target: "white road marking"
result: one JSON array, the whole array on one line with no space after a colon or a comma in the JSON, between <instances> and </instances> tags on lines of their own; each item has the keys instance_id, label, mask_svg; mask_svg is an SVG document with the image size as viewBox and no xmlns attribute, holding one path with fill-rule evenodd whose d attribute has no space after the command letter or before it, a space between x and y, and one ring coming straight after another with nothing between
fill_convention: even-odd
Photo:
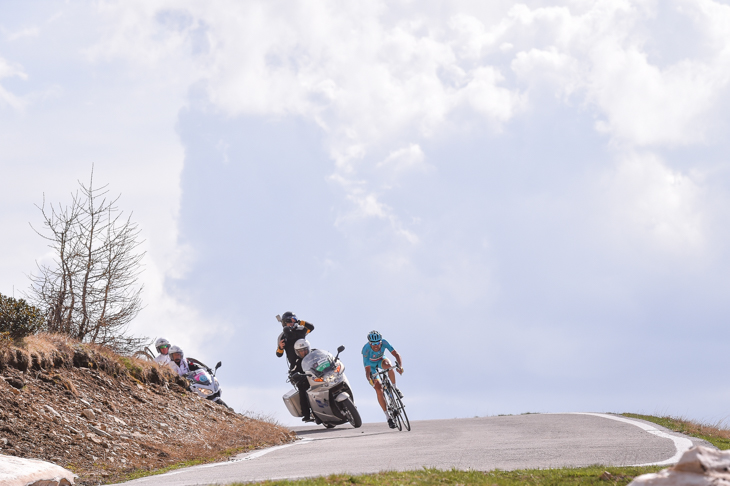
<instances>
[{"instance_id":1,"label":"white road marking","mask_svg":"<svg viewBox=\"0 0 730 486\"><path fill-rule=\"evenodd\" d=\"M683 454L692 447L694 446L693 442L689 439L682 437L678 437L659 430L656 428L647 424L626 418L607 414L579 412L573 412L573 414L588 415L597 416L630 424L638 427L649 433L663 438L667 438L673 441L675 445L676 451L675 455L669 459L659 462L634 465L638 466L668 465L677 463Z\"/></svg>"}]
</instances>

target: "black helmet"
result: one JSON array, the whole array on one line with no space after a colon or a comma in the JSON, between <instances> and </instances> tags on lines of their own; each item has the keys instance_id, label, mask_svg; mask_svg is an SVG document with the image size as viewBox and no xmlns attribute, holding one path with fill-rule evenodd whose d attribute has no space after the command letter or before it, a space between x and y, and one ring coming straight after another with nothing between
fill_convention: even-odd
<instances>
[{"instance_id":1,"label":"black helmet","mask_svg":"<svg viewBox=\"0 0 730 486\"><path fill-rule=\"evenodd\" d=\"M295 314L289 311L288 311L283 314L281 321L282 325L282 326L286 327L287 323L292 322L292 319L294 323L298 322L298 320Z\"/></svg>"}]
</instances>

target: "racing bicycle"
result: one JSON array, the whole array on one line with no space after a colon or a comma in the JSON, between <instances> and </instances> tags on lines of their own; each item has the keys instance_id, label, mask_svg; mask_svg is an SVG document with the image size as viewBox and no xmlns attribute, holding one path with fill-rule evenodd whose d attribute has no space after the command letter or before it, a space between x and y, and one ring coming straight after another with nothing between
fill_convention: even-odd
<instances>
[{"instance_id":1,"label":"racing bicycle","mask_svg":"<svg viewBox=\"0 0 730 486\"><path fill-rule=\"evenodd\" d=\"M395 387L390 380L388 373L389 370L382 370L378 369L377 373L380 378L382 384L383 392L388 412L400 431L402 431L404 426L408 432L412 429L402 400Z\"/></svg>"}]
</instances>

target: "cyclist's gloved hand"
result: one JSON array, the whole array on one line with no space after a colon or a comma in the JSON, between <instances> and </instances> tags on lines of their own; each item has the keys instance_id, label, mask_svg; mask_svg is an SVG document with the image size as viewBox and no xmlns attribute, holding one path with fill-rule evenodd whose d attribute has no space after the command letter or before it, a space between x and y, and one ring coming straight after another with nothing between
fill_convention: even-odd
<instances>
[{"instance_id":1,"label":"cyclist's gloved hand","mask_svg":"<svg viewBox=\"0 0 730 486\"><path fill-rule=\"evenodd\" d=\"M368 378L370 379L368 380L370 385L373 386L374 386L374 382L373 382L372 378Z\"/></svg>"}]
</instances>

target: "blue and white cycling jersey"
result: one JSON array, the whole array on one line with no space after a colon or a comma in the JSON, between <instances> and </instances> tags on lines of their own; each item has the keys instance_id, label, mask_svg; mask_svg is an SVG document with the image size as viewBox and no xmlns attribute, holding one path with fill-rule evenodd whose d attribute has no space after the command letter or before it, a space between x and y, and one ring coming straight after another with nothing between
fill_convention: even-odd
<instances>
[{"instance_id":1,"label":"blue and white cycling jersey","mask_svg":"<svg viewBox=\"0 0 730 486\"><path fill-rule=\"evenodd\" d=\"M370 366L371 374L374 374L381 365L386 349L392 353L394 349L388 342L387 340L383 339L381 345L380 351L374 351L369 343L365 344L362 350L363 360L364 366L366 367Z\"/></svg>"}]
</instances>

